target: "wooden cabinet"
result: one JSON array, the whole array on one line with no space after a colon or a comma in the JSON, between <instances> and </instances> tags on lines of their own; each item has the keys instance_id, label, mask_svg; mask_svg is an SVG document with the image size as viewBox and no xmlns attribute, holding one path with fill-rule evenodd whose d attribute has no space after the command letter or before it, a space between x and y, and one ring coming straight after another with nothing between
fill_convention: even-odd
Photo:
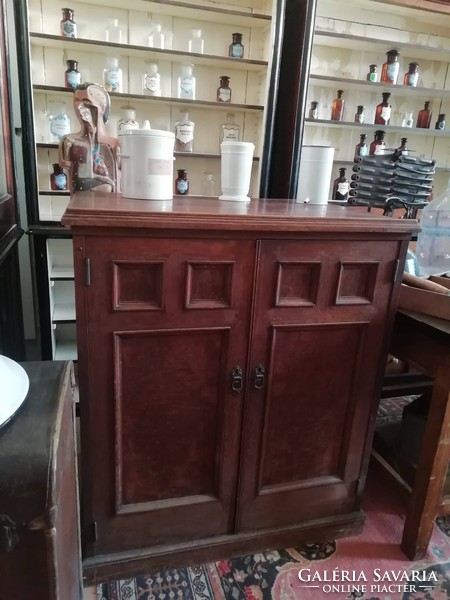
<instances>
[{"instance_id":1,"label":"wooden cabinet","mask_svg":"<svg viewBox=\"0 0 450 600\"><path fill-rule=\"evenodd\" d=\"M210 560L216 557L307 540L311 541L360 531L364 521L360 506L374 415L401 273L410 234L418 229L416 222L382 218L337 207L293 205L283 201L254 201L249 204L224 203L213 199L176 199L172 204L123 200L120 196L86 193L74 196L62 222L72 228L75 268L83 456L85 572L88 580L132 572L139 568Z\"/></svg>"}]
</instances>

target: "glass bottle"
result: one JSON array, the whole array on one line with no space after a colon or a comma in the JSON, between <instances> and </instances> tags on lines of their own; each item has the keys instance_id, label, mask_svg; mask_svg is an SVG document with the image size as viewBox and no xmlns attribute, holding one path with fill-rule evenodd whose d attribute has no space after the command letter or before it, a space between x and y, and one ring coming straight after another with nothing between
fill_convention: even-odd
<instances>
[{"instance_id":1,"label":"glass bottle","mask_svg":"<svg viewBox=\"0 0 450 600\"><path fill-rule=\"evenodd\" d=\"M107 65L103 72L103 85L105 89L109 92L122 92L122 76L123 78L122 70L119 66L119 59L116 57L107 57Z\"/></svg>"},{"instance_id":2,"label":"glass bottle","mask_svg":"<svg viewBox=\"0 0 450 600\"><path fill-rule=\"evenodd\" d=\"M67 190L67 177L62 167L57 163L53 163L53 172L50 176L50 186L52 190L58 191Z\"/></svg>"},{"instance_id":3,"label":"glass bottle","mask_svg":"<svg viewBox=\"0 0 450 600\"><path fill-rule=\"evenodd\" d=\"M220 85L217 90L217 102L231 102L231 97L232 91L229 86L230 77L226 76L220 76Z\"/></svg>"},{"instance_id":4,"label":"glass bottle","mask_svg":"<svg viewBox=\"0 0 450 600\"><path fill-rule=\"evenodd\" d=\"M419 76L418 63L412 61L409 65L409 70L404 76L403 84L412 87L416 87L418 83Z\"/></svg>"},{"instance_id":5,"label":"glass bottle","mask_svg":"<svg viewBox=\"0 0 450 600\"><path fill-rule=\"evenodd\" d=\"M397 82L399 71L399 65L398 58L400 53L397 49L392 49L386 53L387 59L382 68L380 83L396 84Z\"/></svg>"},{"instance_id":6,"label":"glass bottle","mask_svg":"<svg viewBox=\"0 0 450 600\"><path fill-rule=\"evenodd\" d=\"M161 24L154 24L151 32L149 36L149 46L154 48L165 49L165 37L163 31L162 33L162 28Z\"/></svg>"},{"instance_id":7,"label":"glass bottle","mask_svg":"<svg viewBox=\"0 0 450 600\"><path fill-rule=\"evenodd\" d=\"M346 168L339 168L339 177L334 180L333 186L332 199L337 200L348 200L349 193L350 189L350 185L349 181L346 177Z\"/></svg>"},{"instance_id":8,"label":"glass bottle","mask_svg":"<svg viewBox=\"0 0 450 600\"><path fill-rule=\"evenodd\" d=\"M337 90L337 98L334 99L332 103L331 116L331 120L338 121L342 121L343 119L344 110L345 104L345 100L342 98L343 90Z\"/></svg>"},{"instance_id":9,"label":"glass bottle","mask_svg":"<svg viewBox=\"0 0 450 600\"><path fill-rule=\"evenodd\" d=\"M62 19L60 22L60 32L61 36L71 38L77 38L77 26L74 20L74 10L70 8L62 8Z\"/></svg>"},{"instance_id":10,"label":"glass bottle","mask_svg":"<svg viewBox=\"0 0 450 600\"><path fill-rule=\"evenodd\" d=\"M368 153L369 149L366 143L367 135L368 134L360 134L360 142L356 145L355 150L355 157L358 156L366 156Z\"/></svg>"},{"instance_id":11,"label":"glass bottle","mask_svg":"<svg viewBox=\"0 0 450 600\"><path fill-rule=\"evenodd\" d=\"M178 152L193 152L194 135L195 123L189 119L188 112L182 112L179 120L175 124L175 146L174 150Z\"/></svg>"},{"instance_id":12,"label":"glass bottle","mask_svg":"<svg viewBox=\"0 0 450 600\"><path fill-rule=\"evenodd\" d=\"M392 93L387 92L383 92L382 97L383 99L381 103L377 105L375 113L375 117L374 124L389 125L392 109L390 102L389 104L389 99Z\"/></svg>"},{"instance_id":13,"label":"glass bottle","mask_svg":"<svg viewBox=\"0 0 450 600\"><path fill-rule=\"evenodd\" d=\"M418 235L416 250L417 257L420 267L420 274L423 276L436 275L441 275L450 271L450 179L445 193L429 202L422 210L420 220L421 230Z\"/></svg>"},{"instance_id":14,"label":"glass bottle","mask_svg":"<svg viewBox=\"0 0 450 600\"><path fill-rule=\"evenodd\" d=\"M106 34L106 41L111 43L115 43L122 44L122 30L119 25L119 20L116 18L108 18L108 25L105 32Z\"/></svg>"},{"instance_id":15,"label":"glass bottle","mask_svg":"<svg viewBox=\"0 0 450 600\"><path fill-rule=\"evenodd\" d=\"M78 70L78 61L74 60L67 60L66 62L67 68L65 72L65 87L72 89L76 88L81 82L81 74Z\"/></svg>"},{"instance_id":16,"label":"glass bottle","mask_svg":"<svg viewBox=\"0 0 450 600\"><path fill-rule=\"evenodd\" d=\"M71 120L66 111L66 105L63 103L54 103L50 103L50 114L48 118L50 138L50 142L59 142L63 136L69 134L71 131Z\"/></svg>"},{"instance_id":17,"label":"glass bottle","mask_svg":"<svg viewBox=\"0 0 450 600\"><path fill-rule=\"evenodd\" d=\"M384 154L385 146L384 138L385 136L385 132L381 130L374 131L374 139L370 145L369 155L380 155Z\"/></svg>"},{"instance_id":18,"label":"glass bottle","mask_svg":"<svg viewBox=\"0 0 450 600\"><path fill-rule=\"evenodd\" d=\"M202 54L204 53L204 41L202 37L202 29L194 28L191 30L192 34L190 41L189 39L188 51L190 52Z\"/></svg>"},{"instance_id":19,"label":"glass bottle","mask_svg":"<svg viewBox=\"0 0 450 600\"><path fill-rule=\"evenodd\" d=\"M229 47L229 57L236 58L243 58L244 54L244 47L242 43L243 34L239 33L232 33L232 42Z\"/></svg>"},{"instance_id":20,"label":"glass bottle","mask_svg":"<svg viewBox=\"0 0 450 600\"><path fill-rule=\"evenodd\" d=\"M417 119L416 128L429 128L431 121L432 113L429 107L430 107L431 101L424 101L424 108L419 111Z\"/></svg>"},{"instance_id":21,"label":"glass bottle","mask_svg":"<svg viewBox=\"0 0 450 600\"><path fill-rule=\"evenodd\" d=\"M181 70L180 75L178 78L178 90L177 94L178 98L195 100L196 90L196 79L193 73L193 64L181 64Z\"/></svg>"},{"instance_id":22,"label":"glass bottle","mask_svg":"<svg viewBox=\"0 0 450 600\"><path fill-rule=\"evenodd\" d=\"M435 125L435 129L437 130L441 130L441 131L445 130L446 123L445 122L446 114L442 113L440 113L437 121Z\"/></svg>"},{"instance_id":23,"label":"glass bottle","mask_svg":"<svg viewBox=\"0 0 450 600\"><path fill-rule=\"evenodd\" d=\"M366 80L372 82L377 82L378 80L377 66L376 64L373 64L369 65L369 71L367 75Z\"/></svg>"},{"instance_id":24,"label":"glass bottle","mask_svg":"<svg viewBox=\"0 0 450 600\"><path fill-rule=\"evenodd\" d=\"M189 191L189 183L187 171L183 169L177 169L178 176L175 181L175 195L188 195Z\"/></svg>"},{"instance_id":25,"label":"glass bottle","mask_svg":"<svg viewBox=\"0 0 450 600\"><path fill-rule=\"evenodd\" d=\"M403 112L402 127L407 127L411 128L413 125L413 113L411 112L405 112L404 114Z\"/></svg>"},{"instance_id":26,"label":"glass bottle","mask_svg":"<svg viewBox=\"0 0 450 600\"><path fill-rule=\"evenodd\" d=\"M220 133L219 144L224 141L240 141L240 126L234 122L234 113L227 113L226 118L226 122L220 126Z\"/></svg>"},{"instance_id":27,"label":"glass bottle","mask_svg":"<svg viewBox=\"0 0 450 600\"><path fill-rule=\"evenodd\" d=\"M312 101L310 105L310 108L308 114L308 118L313 119L318 119L318 104L320 104L316 101Z\"/></svg>"},{"instance_id":28,"label":"glass bottle","mask_svg":"<svg viewBox=\"0 0 450 600\"><path fill-rule=\"evenodd\" d=\"M357 108L357 112L355 113L354 120L355 123L364 123L364 116L365 118L364 111L364 106L362 105L358 105Z\"/></svg>"},{"instance_id":29,"label":"glass bottle","mask_svg":"<svg viewBox=\"0 0 450 600\"><path fill-rule=\"evenodd\" d=\"M407 146L407 138L403 137L402 139L401 137L401 145L395 150L395 154L398 158L401 154L408 155L409 154Z\"/></svg>"},{"instance_id":30,"label":"glass bottle","mask_svg":"<svg viewBox=\"0 0 450 600\"><path fill-rule=\"evenodd\" d=\"M158 67L156 63L149 63L144 74L143 79L143 91L144 95L155 96L161 96L161 84L160 75L158 72Z\"/></svg>"},{"instance_id":31,"label":"glass bottle","mask_svg":"<svg viewBox=\"0 0 450 600\"><path fill-rule=\"evenodd\" d=\"M205 176L202 182L202 195L210 197L215 197L216 193L215 192L215 184L214 177L212 173L204 173Z\"/></svg>"},{"instance_id":32,"label":"glass bottle","mask_svg":"<svg viewBox=\"0 0 450 600\"><path fill-rule=\"evenodd\" d=\"M117 124L117 133L120 133L122 131L134 129L140 129L139 124L136 118L136 113L135 108L131 107L121 107L122 114L121 118Z\"/></svg>"}]
</instances>

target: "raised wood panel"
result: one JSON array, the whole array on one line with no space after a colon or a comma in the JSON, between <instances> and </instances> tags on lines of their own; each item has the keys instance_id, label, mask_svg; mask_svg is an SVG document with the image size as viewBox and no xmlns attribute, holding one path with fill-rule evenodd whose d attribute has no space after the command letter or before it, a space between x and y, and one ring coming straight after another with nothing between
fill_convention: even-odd
<instances>
[{"instance_id":1,"label":"raised wood panel","mask_svg":"<svg viewBox=\"0 0 450 600\"><path fill-rule=\"evenodd\" d=\"M117 478L116 501L118 511L123 513L124 505L133 505L127 510L143 510L142 503L146 503L145 510L152 510L152 503L163 500L168 508L174 499L199 495L210 495L219 501L220 491L220 474L216 470L222 463L224 397L226 393L226 373L223 368L227 360L230 328L189 329L127 332L115 334L115 387L116 459ZM196 349L195 353L185 351L194 345ZM165 504L159 502L158 509Z\"/></svg>"},{"instance_id":2,"label":"raised wood panel","mask_svg":"<svg viewBox=\"0 0 450 600\"><path fill-rule=\"evenodd\" d=\"M190 262L187 264L186 285L186 308L205 309L224 308L231 307L231 297L233 270L234 266L232 262Z\"/></svg>"},{"instance_id":3,"label":"raised wood panel","mask_svg":"<svg viewBox=\"0 0 450 600\"><path fill-rule=\"evenodd\" d=\"M259 476L260 488L283 485L333 475L341 480L345 479L345 457L348 450L348 441L345 425L351 423L356 399L353 392L356 368L360 360L360 351L365 325L359 323L320 325L297 325L277 326L273 328L270 352L271 358L267 390L262 448L262 456ZM332 399L333 411L329 410ZM333 372L333 378L328 377Z\"/></svg>"},{"instance_id":4,"label":"raised wood panel","mask_svg":"<svg viewBox=\"0 0 450 600\"><path fill-rule=\"evenodd\" d=\"M164 307L163 288L164 262L140 261L113 261L113 305L115 310L162 310Z\"/></svg>"},{"instance_id":5,"label":"raised wood panel","mask_svg":"<svg viewBox=\"0 0 450 600\"><path fill-rule=\"evenodd\" d=\"M278 269L276 289L275 306L307 306L316 304L319 281L321 264L318 262L279 262Z\"/></svg>"},{"instance_id":6,"label":"raised wood panel","mask_svg":"<svg viewBox=\"0 0 450 600\"><path fill-rule=\"evenodd\" d=\"M368 262L361 261L357 262L340 262L339 276L336 294L336 304L340 305L351 304L371 304L373 301L378 268L378 262Z\"/></svg>"}]
</instances>

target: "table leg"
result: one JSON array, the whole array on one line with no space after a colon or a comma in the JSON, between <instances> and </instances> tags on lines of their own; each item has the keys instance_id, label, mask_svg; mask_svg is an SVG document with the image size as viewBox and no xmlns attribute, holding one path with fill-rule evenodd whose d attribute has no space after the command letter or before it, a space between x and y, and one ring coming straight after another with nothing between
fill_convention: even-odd
<instances>
[{"instance_id":1,"label":"table leg","mask_svg":"<svg viewBox=\"0 0 450 600\"><path fill-rule=\"evenodd\" d=\"M401 547L410 560L422 559L426 553L441 497L448 466L450 446L449 430L450 426L450 394L448 384L449 374L440 372L435 376L435 383L430 401L429 411L411 498L406 517Z\"/></svg>"}]
</instances>

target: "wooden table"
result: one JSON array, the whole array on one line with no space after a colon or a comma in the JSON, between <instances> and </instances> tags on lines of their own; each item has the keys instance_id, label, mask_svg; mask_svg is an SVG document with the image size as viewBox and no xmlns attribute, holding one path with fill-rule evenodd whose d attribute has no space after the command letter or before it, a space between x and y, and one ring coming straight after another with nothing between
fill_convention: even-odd
<instances>
[{"instance_id":1,"label":"wooden table","mask_svg":"<svg viewBox=\"0 0 450 600\"><path fill-rule=\"evenodd\" d=\"M412 560L421 558L425 555L430 539L435 518L439 514L450 514L450 497L443 496L443 489L450 457L450 321L439 319L421 314L404 311L398 311L396 318L390 351L395 356L406 361L435 379L434 383L424 435L423 442L406 517L401 546L406 555Z\"/></svg>"}]
</instances>

